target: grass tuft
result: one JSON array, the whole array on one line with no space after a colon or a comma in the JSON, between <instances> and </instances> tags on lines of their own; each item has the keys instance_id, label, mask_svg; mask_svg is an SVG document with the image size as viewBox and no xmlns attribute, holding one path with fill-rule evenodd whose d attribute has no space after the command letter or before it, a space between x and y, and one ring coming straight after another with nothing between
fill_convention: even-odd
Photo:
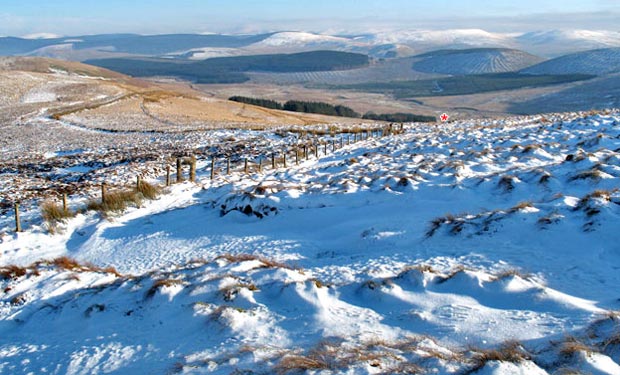
<instances>
[{"instance_id":1,"label":"grass tuft","mask_svg":"<svg viewBox=\"0 0 620 375\"><path fill-rule=\"evenodd\" d=\"M60 269L67 270L83 270L85 267L80 264L74 259L64 256L55 259L50 263Z\"/></svg>"},{"instance_id":2,"label":"grass tuft","mask_svg":"<svg viewBox=\"0 0 620 375\"><path fill-rule=\"evenodd\" d=\"M183 283L182 280L170 279L162 279L160 280L156 280L146 294L146 298L151 298L155 295L158 290L164 287L168 287L176 285L180 285Z\"/></svg>"},{"instance_id":3,"label":"grass tuft","mask_svg":"<svg viewBox=\"0 0 620 375\"><path fill-rule=\"evenodd\" d=\"M293 372L301 372L311 370L329 370L331 367L329 363L323 358L313 355L306 356L294 355L288 355L281 359L279 363L276 365L275 369L278 374L287 374Z\"/></svg>"},{"instance_id":4,"label":"grass tuft","mask_svg":"<svg viewBox=\"0 0 620 375\"><path fill-rule=\"evenodd\" d=\"M136 192L141 194L145 199L153 200L157 198L161 193L161 188L159 187L144 181L141 181L136 190Z\"/></svg>"},{"instance_id":5,"label":"grass tuft","mask_svg":"<svg viewBox=\"0 0 620 375\"><path fill-rule=\"evenodd\" d=\"M582 352L591 353L595 351L592 347L584 343L575 337L571 336L567 336L561 345L560 350L560 354L566 357L570 357L577 353Z\"/></svg>"},{"instance_id":6,"label":"grass tuft","mask_svg":"<svg viewBox=\"0 0 620 375\"><path fill-rule=\"evenodd\" d=\"M229 254L223 254L214 259L216 260L223 259L230 263L239 263L249 261L258 261L262 263L264 268L280 268L284 269L295 270L295 268L284 263L278 262L264 257L251 254L235 254L237 255Z\"/></svg>"},{"instance_id":7,"label":"grass tuft","mask_svg":"<svg viewBox=\"0 0 620 375\"><path fill-rule=\"evenodd\" d=\"M87 209L104 213L121 212L127 209L129 205L140 206L142 202L142 195L130 190L125 191L107 192L105 202L94 200L89 201L87 205Z\"/></svg>"},{"instance_id":8,"label":"grass tuft","mask_svg":"<svg viewBox=\"0 0 620 375\"><path fill-rule=\"evenodd\" d=\"M26 268L14 265L7 265L9 266L0 267L0 279L9 280L13 280L23 276L27 274L27 270Z\"/></svg>"},{"instance_id":9,"label":"grass tuft","mask_svg":"<svg viewBox=\"0 0 620 375\"><path fill-rule=\"evenodd\" d=\"M504 343L497 349L473 350L473 354L470 360L472 367L465 374L471 374L476 372L485 367L488 362L494 361L515 363L519 363L531 359L531 357L519 342L515 341L509 341Z\"/></svg>"},{"instance_id":10,"label":"grass tuft","mask_svg":"<svg viewBox=\"0 0 620 375\"><path fill-rule=\"evenodd\" d=\"M69 210L64 210L62 206L50 201L45 201L41 206L41 210L43 219L49 223L55 223L62 222L66 219L74 217L75 213Z\"/></svg>"}]
</instances>

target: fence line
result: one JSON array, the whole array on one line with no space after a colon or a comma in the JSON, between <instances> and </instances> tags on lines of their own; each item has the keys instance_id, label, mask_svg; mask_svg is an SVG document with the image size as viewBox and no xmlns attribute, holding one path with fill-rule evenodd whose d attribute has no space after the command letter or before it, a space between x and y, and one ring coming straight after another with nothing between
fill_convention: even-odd
<instances>
[{"instance_id":1,"label":"fence line","mask_svg":"<svg viewBox=\"0 0 620 375\"><path fill-rule=\"evenodd\" d=\"M328 144L331 143L331 153L335 153L337 149L336 142L332 135L332 139L316 139L293 145L285 145L282 152L271 152L271 167L273 171L279 168L277 155L281 155L281 166L288 169L287 156L292 151L295 155L295 166L300 164L300 154L308 161L310 157L310 152L314 151L314 157L319 160L320 154L319 150L321 143L323 147L323 156L329 155ZM340 133L339 141L340 149L345 147L344 134L346 134L346 146L365 140L375 137L383 137L400 132L391 124L387 127L374 130L364 130L352 133L354 142L351 142L351 133ZM196 182L196 157L193 155L189 157L176 157L176 183L184 182L183 171L183 165L189 165L188 181ZM257 155L258 162L252 162L246 157L237 160L243 160L243 174L251 174L250 163L255 165L254 170L262 174L264 154ZM15 232L23 232L20 215L20 205L16 201L14 205L15 217ZM210 179L214 180L218 174L217 157L211 155ZM218 168L229 176L235 168L230 156L227 156L225 168ZM102 205L106 203L108 186L105 181L100 184ZM167 163L164 186L172 186L171 173L171 165ZM68 213L67 193L62 193L62 200L63 212ZM140 190L143 181L141 175L136 175L136 191ZM404 129L401 124L400 133Z\"/></svg>"}]
</instances>

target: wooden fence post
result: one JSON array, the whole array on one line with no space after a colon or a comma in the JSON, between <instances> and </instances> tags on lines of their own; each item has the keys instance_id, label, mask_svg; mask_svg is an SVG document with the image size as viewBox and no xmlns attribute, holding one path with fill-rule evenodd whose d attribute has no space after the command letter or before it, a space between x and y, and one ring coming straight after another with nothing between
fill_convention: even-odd
<instances>
[{"instance_id":1,"label":"wooden fence post","mask_svg":"<svg viewBox=\"0 0 620 375\"><path fill-rule=\"evenodd\" d=\"M62 198L63 208L63 212L66 213L68 212L67 193L63 193Z\"/></svg>"},{"instance_id":2,"label":"wooden fence post","mask_svg":"<svg viewBox=\"0 0 620 375\"><path fill-rule=\"evenodd\" d=\"M305 145L303 146L305 158L307 161L309 157L308 155L308 152L307 145Z\"/></svg>"},{"instance_id":3,"label":"wooden fence post","mask_svg":"<svg viewBox=\"0 0 620 375\"><path fill-rule=\"evenodd\" d=\"M140 191L141 181L141 176L139 175L137 175L136 180L136 190Z\"/></svg>"},{"instance_id":4,"label":"wooden fence post","mask_svg":"<svg viewBox=\"0 0 620 375\"><path fill-rule=\"evenodd\" d=\"M170 186L171 184L171 179L170 177L171 169L170 165L167 165L166 168L166 186Z\"/></svg>"},{"instance_id":5,"label":"wooden fence post","mask_svg":"<svg viewBox=\"0 0 620 375\"><path fill-rule=\"evenodd\" d=\"M272 153L272 169L276 169L276 162L275 153L276 152Z\"/></svg>"},{"instance_id":6,"label":"wooden fence post","mask_svg":"<svg viewBox=\"0 0 620 375\"><path fill-rule=\"evenodd\" d=\"M244 163L244 173L247 174L248 172L248 160L249 159L245 158Z\"/></svg>"},{"instance_id":7,"label":"wooden fence post","mask_svg":"<svg viewBox=\"0 0 620 375\"><path fill-rule=\"evenodd\" d=\"M343 138L341 135L340 140L340 148L343 148L344 142L343 143Z\"/></svg>"},{"instance_id":8,"label":"wooden fence post","mask_svg":"<svg viewBox=\"0 0 620 375\"><path fill-rule=\"evenodd\" d=\"M178 183L183 181L182 172L182 162L181 158L177 158L176 161L176 182Z\"/></svg>"},{"instance_id":9,"label":"wooden fence post","mask_svg":"<svg viewBox=\"0 0 620 375\"><path fill-rule=\"evenodd\" d=\"M286 152L286 149L283 153L283 167L286 168L287 168Z\"/></svg>"},{"instance_id":10,"label":"wooden fence post","mask_svg":"<svg viewBox=\"0 0 620 375\"><path fill-rule=\"evenodd\" d=\"M212 157L211 164L211 166L210 179L213 180L215 176L215 157Z\"/></svg>"},{"instance_id":11,"label":"wooden fence post","mask_svg":"<svg viewBox=\"0 0 620 375\"><path fill-rule=\"evenodd\" d=\"M189 177L191 182L195 182L196 180L196 164L197 162L195 156L192 156L190 160L190 168Z\"/></svg>"},{"instance_id":12,"label":"wooden fence post","mask_svg":"<svg viewBox=\"0 0 620 375\"><path fill-rule=\"evenodd\" d=\"M332 147L332 153L334 153L336 149L335 142L336 141L332 139L331 141Z\"/></svg>"},{"instance_id":13,"label":"wooden fence post","mask_svg":"<svg viewBox=\"0 0 620 375\"><path fill-rule=\"evenodd\" d=\"M101 187L101 203L104 204L105 204L106 198L106 183L104 182L102 182Z\"/></svg>"},{"instance_id":14,"label":"wooden fence post","mask_svg":"<svg viewBox=\"0 0 620 375\"><path fill-rule=\"evenodd\" d=\"M295 161L296 165L299 165L299 151L298 147L295 147Z\"/></svg>"},{"instance_id":15,"label":"wooden fence post","mask_svg":"<svg viewBox=\"0 0 620 375\"><path fill-rule=\"evenodd\" d=\"M20 218L19 207L19 203L16 202L14 205L15 215L15 231L18 232L22 232L21 222Z\"/></svg>"},{"instance_id":16,"label":"wooden fence post","mask_svg":"<svg viewBox=\"0 0 620 375\"><path fill-rule=\"evenodd\" d=\"M229 156L227 159L226 175L230 175L231 161Z\"/></svg>"},{"instance_id":17,"label":"wooden fence post","mask_svg":"<svg viewBox=\"0 0 620 375\"><path fill-rule=\"evenodd\" d=\"M318 143L315 143L315 156L318 160L319 154L319 148L318 150L319 146Z\"/></svg>"},{"instance_id":18,"label":"wooden fence post","mask_svg":"<svg viewBox=\"0 0 620 375\"><path fill-rule=\"evenodd\" d=\"M260 156L259 159L259 173L262 173L262 156Z\"/></svg>"}]
</instances>

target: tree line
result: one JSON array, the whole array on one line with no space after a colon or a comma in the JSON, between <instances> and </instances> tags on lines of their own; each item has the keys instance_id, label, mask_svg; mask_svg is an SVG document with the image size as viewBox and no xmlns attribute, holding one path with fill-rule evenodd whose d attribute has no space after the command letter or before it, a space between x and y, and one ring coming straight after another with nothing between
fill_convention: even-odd
<instances>
[{"instance_id":1,"label":"tree line","mask_svg":"<svg viewBox=\"0 0 620 375\"><path fill-rule=\"evenodd\" d=\"M233 101L272 109L296 112L320 114L332 116L367 119L377 121L400 122L437 122L436 117L432 116L419 115L410 113L375 114L374 112L369 112L362 116L351 108L341 105L334 105L324 102L308 101L290 100L283 104L274 100L239 96L233 96L228 99Z\"/></svg>"}]
</instances>

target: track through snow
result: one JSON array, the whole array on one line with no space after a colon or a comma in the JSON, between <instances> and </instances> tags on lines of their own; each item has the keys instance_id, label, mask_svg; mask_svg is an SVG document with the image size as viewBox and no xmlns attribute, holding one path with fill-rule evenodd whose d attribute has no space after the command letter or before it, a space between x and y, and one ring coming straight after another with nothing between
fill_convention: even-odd
<instances>
[{"instance_id":1,"label":"track through snow","mask_svg":"<svg viewBox=\"0 0 620 375\"><path fill-rule=\"evenodd\" d=\"M293 373L297 370L319 373L551 374L566 368L594 374L619 374L620 336L620 295L616 286L620 284L620 114L609 113L584 117L568 114L434 125L408 125L404 134L367 140L289 168L246 175L236 173L210 180L207 162L198 165L200 184L178 184L157 200L106 221L93 213L81 214L63 225L63 232L52 236L37 226L17 235L3 233L0 244L0 264L25 266L37 260L66 255L93 266L41 263L22 269L0 268L0 373L88 374L93 373ZM104 269L113 265L121 274Z\"/></svg>"}]
</instances>

